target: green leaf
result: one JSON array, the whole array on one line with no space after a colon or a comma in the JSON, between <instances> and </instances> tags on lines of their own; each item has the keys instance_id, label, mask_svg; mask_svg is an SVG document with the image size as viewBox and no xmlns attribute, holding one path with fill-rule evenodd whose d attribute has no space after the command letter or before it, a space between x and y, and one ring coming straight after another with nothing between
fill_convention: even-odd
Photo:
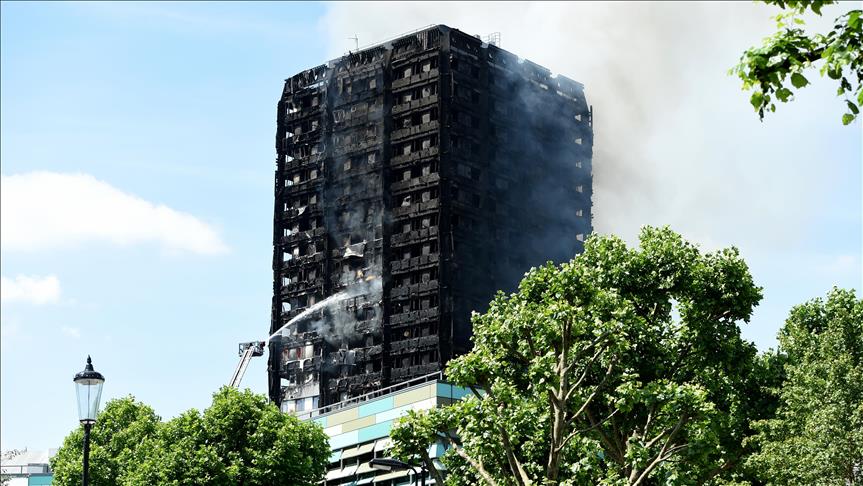
<instances>
[{"instance_id":1,"label":"green leaf","mask_svg":"<svg viewBox=\"0 0 863 486\"><path fill-rule=\"evenodd\" d=\"M792 85L796 88L801 88L809 84L808 80L804 76L799 73L793 73L791 76L791 81Z\"/></svg>"},{"instance_id":2,"label":"green leaf","mask_svg":"<svg viewBox=\"0 0 863 486\"><path fill-rule=\"evenodd\" d=\"M850 111L855 115L859 114L859 110L856 104L849 100L845 100L848 106Z\"/></svg>"},{"instance_id":3,"label":"green leaf","mask_svg":"<svg viewBox=\"0 0 863 486\"><path fill-rule=\"evenodd\" d=\"M759 91L755 91L750 98L750 102L755 109L760 109L764 100L763 93Z\"/></svg>"},{"instance_id":4,"label":"green leaf","mask_svg":"<svg viewBox=\"0 0 863 486\"><path fill-rule=\"evenodd\" d=\"M787 102L788 100L793 94L789 89L782 87L783 88L779 88L776 92L776 95L779 100L783 102Z\"/></svg>"},{"instance_id":5,"label":"green leaf","mask_svg":"<svg viewBox=\"0 0 863 486\"><path fill-rule=\"evenodd\" d=\"M776 390L779 408L773 417L753 424L756 434L750 442L755 453L746 460L767 484L858 484L848 472L848 450L853 450L852 456L860 451L860 420L863 416L863 362L860 358L860 345L863 341L863 301L856 297L854 291L834 288L827 296L827 300L815 299L793 308L778 336L781 354L773 364L766 362L765 371L776 367L783 369L780 386Z\"/></svg>"},{"instance_id":6,"label":"green leaf","mask_svg":"<svg viewBox=\"0 0 863 486\"><path fill-rule=\"evenodd\" d=\"M848 25L851 29L855 30L860 28L860 20L861 10L856 10L849 13Z\"/></svg>"},{"instance_id":7,"label":"green leaf","mask_svg":"<svg viewBox=\"0 0 863 486\"><path fill-rule=\"evenodd\" d=\"M732 248L707 255L668 228L643 228L636 248L613 236L594 236L587 240L584 252L561 266L548 265L530 270L514 294L498 294L485 313L472 316L474 349L447 364L447 375L462 380L459 386L483 386L489 393L400 420L391 433L395 453L402 460L418 461L443 432L456 430L463 453L482 462L487 475L497 484L510 485L520 474L536 485L623 485L631 471L641 470L664 449L661 442L649 441L649 436L663 437L680 427L676 441L688 450L663 459L648 484L733 484L728 482L706 482L718 470L723 480L742 471L727 459L744 455L741 439L749 434L749 421L768 418L772 400L765 389L779 384L751 376L758 350L742 339L736 321L747 320L761 296L744 262ZM487 484L459 455L447 454L441 460L451 473L447 486ZM596 429L582 427L594 417L621 417L612 426L616 429L611 444L598 440ZM554 401L548 397L565 380L580 385ZM453 419L439 422L429 417L451 410ZM565 418L561 434L549 434L557 420ZM523 467L517 472L506 456L516 457ZM546 452L560 448L561 454L551 458ZM571 434L572 441L555 444ZM564 371L558 364L569 362Z\"/></svg>"},{"instance_id":8,"label":"green leaf","mask_svg":"<svg viewBox=\"0 0 863 486\"><path fill-rule=\"evenodd\" d=\"M848 113L847 113L843 115L842 120L843 125L848 125L852 122L853 122L856 117L855 115Z\"/></svg>"}]
</instances>

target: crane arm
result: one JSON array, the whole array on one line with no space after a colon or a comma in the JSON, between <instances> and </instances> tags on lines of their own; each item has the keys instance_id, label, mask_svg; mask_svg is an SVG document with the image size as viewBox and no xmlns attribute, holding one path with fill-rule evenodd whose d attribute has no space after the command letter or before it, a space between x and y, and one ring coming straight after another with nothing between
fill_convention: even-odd
<instances>
[{"instance_id":1,"label":"crane arm","mask_svg":"<svg viewBox=\"0 0 863 486\"><path fill-rule=\"evenodd\" d=\"M228 384L228 386L235 388L239 388L242 379L250 362L253 357L263 355L263 349L266 342L254 342L250 343L242 343L240 346L241 358Z\"/></svg>"}]
</instances>

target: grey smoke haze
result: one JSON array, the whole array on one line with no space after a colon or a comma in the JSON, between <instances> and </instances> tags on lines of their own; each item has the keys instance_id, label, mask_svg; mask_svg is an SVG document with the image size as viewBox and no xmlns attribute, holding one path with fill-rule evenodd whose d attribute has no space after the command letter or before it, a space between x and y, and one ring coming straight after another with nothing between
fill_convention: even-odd
<instances>
[{"instance_id":1,"label":"grey smoke haze","mask_svg":"<svg viewBox=\"0 0 863 486\"><path fill-rule=\"evenodd\" d=\"M760 346L773 344L773 333L793 304L827 291L827 269L835 269L833 282L860 285L859 243L854 248L826 243L832 239L860 242L859 234L836 233L834 228L849 227L859 233L861 136L859 126L842 127L839 120L843 107L832 83L811 74L813 85L798 93L793 103L779 106L777 113L759 124L737 79L727 75L743 50L775 31L774 7L750 3L611 2L607 3L331 3L320 27L329 40L329 56L335 57L354 47L349 37L358 36L362 47L429 24L443 23L471 34L502 33L501 47L584 84L588 102L594 106L594 229L601 233L616 233L632 243L642 224L668 225L709 249L737 245L750 263L759 283L766 286L766 298L755 317L770 321L760 337ZM850 4L824 9L824 17L809 20L810 26L823 27ZM790 279L782 271L790 260L800 272ZM836 200L836 192L855 195L857 200ZM794 284L793 291L783 293L773 290Z\"/></svg>"}]
</instances>

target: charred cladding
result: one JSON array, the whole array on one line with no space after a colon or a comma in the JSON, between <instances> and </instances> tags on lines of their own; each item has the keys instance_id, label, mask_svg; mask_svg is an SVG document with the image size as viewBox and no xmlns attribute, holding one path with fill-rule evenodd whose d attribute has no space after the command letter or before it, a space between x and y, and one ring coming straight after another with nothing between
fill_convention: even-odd
<instances>
[{"instance_id":1,"label":"charred cladding","mask_svg":"<svg viewBox=\"0 0 863 486\"><path fill-rule=\"evenodd\" d=\"M582 85L455 29L440 25L346 56L288 78L278 105L274 233L272 332L280 335L271 344L269 371L270 397L287 412L313 409L444 369L446 361L470 349L470 311L483 311L497 290L512 291L528 268L549 261L566 261L579 251L591 229L592 165L592 111L585 99Z\"/></svg>"}]
</instances>

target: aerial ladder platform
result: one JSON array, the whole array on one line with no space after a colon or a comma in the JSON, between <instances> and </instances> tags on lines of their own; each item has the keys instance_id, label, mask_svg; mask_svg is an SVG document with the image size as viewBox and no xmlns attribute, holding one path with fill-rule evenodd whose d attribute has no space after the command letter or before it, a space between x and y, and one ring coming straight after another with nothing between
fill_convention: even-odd
<instances>
[{"instance_id":1,"label":"aerial ladder platform","mask_svg":"<svg viewBox=\"0 0 863 486\"><path fill-rule=\"evenodd\" d=\"M239 388L242 379L250 362L253 357L262 356L266 345L266 341L254 341L254 342L239 343L239 352L240 360L228 384L228 386L235 388Z\"/></svg>"}]
</instances>

